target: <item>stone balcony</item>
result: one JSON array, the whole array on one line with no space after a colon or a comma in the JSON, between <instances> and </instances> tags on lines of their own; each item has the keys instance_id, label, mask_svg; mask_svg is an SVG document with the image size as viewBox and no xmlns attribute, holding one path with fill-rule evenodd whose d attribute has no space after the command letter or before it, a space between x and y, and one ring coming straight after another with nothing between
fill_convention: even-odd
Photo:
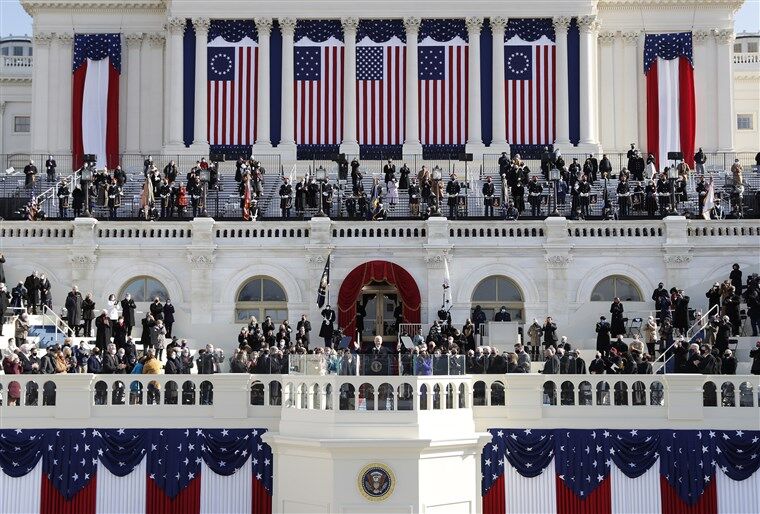
<instances>
[{"instance_id":1,"label":"stone balcony","mask_svg":"<svg viewBox=\"0 0 760 514\"><path fill-rule=\"evenodd\" d=\"M6 78L31 79L34 60L32 56L2 56L0 59L0 77Z\"/></svg>"}]
</instances>

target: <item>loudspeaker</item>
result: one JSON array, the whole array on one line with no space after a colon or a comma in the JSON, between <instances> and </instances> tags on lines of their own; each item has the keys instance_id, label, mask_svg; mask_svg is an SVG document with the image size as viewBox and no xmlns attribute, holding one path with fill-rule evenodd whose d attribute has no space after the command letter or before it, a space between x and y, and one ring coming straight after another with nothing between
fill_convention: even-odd
<instances>
[{"instance_id":1,"label":"loudspeaker","mask_svg":"<svg viewBox=\"0 0 760 514\"><path fill-rule=\"evenodd\" d=\"M667 156L669 161L670 160L683 160L683 153L679 151L680 152L668 152Z\"/></svg>"},{"instance_id":2,"label":"loudspeaker","mask_svg":"<svg viewBox=\"0 0 760 514\"><path fill-rule=\"evenodd\" d=\"M96 155L94 154L84 154L83 159L85 162L89 162L94 163L97 161Z\"/></svg>"},{"instance_id":3,"label":"loudspeaker","mask_svg":"<svg viewBox=\"0 0 760 514\"><path fill-rule=\"evenodd\" d=\"M471 153L460 153L458 156L458 160L461 161L471 162L475 159L473 159L473 154Z\"/></svg>"},{"instance_id":4,"label":"loudspeaker","mask_svg":"<svg viewBox=\"0 0 760 514\"><path fill-rule=\"evenodd\" d=\"M225 155L222 153L211 153L209 156L209 160L212 162L225 162Z\"/></svg>"}]
</instances>

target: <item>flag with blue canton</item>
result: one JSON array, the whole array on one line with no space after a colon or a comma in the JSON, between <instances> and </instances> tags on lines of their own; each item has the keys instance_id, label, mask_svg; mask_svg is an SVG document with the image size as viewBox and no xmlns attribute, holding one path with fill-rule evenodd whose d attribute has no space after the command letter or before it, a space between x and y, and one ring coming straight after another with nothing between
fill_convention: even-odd
<instances>
[{"instance_id":1,"label":"flag with blue canton","mask_svg":"<svg viewBox=\"0 0 760 514\"><path fill-rule=\"evenodd\" d=\"M121 35L116 33L109 33L105 34L74 34L72 68L75 72L87 60L98 61L106 58L110 58L110 65L120 72L121 68Z\"/></svg>"},{"instance_id":2,"label":"flag with blue canton","mask_svg":"<svg viewBox=\"0 0 760 514\"><path fill-rule=\"evenodd\" d=\"M568 430L555 432L556 459L555 464L557 476L580 498L587 498L608 476L612 461L608 459L609 453L605 451L605 447L603 434L596 430Z\"/></svg>"},{"instance_id":3,"label":"flag with blue canton","mask_svg":"<svg viewBox=\"0 0 760 514\"><path fill-rule=\"evenodd\" d=\"M647 34L645 38L644 52L643 56L644 62L644 72L647 72L658 57L665 60L672 60L680 57L684 57L693 64L692 32L681 32L679 33Z\"/></svg>"}]
</instances>

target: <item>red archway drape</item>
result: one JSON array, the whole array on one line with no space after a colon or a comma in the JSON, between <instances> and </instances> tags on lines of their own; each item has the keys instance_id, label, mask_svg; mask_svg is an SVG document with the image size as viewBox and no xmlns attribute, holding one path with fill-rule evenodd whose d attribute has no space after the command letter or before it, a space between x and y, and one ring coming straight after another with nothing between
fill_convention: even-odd
<instances>
[{"instance_id":1,"label":"red archway drape","mask_svg":"<svg viewBox=\"0 0 760 514\"><path fill-rule=\"evenodd\" d=\"M355 335L355 328L356 302L363 287L373 281L386 282L396 287L403 305L403 315L405 323L421 323L421 296L417 285L414 279L408 272L398 265L387 261L371 261L357 267L348 274L341 285L338 298L338 321L346 336L351 336L352 340Z\"/></svg>"}]
</instances>

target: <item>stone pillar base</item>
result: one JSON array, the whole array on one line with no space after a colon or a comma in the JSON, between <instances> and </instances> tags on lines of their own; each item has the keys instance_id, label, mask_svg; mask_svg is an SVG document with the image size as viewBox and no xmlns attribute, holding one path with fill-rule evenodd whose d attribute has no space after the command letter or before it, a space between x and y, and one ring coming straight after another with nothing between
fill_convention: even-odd
<instances>
[{"instance_id":1,"label":"stone pillar base","mask_svg":"<svg viewBox=\"0 0 760 514\"><path fill-rule=\"evenodd\" d=\"M416 142L406 142L403 144L402 153L405 155L422 155L422 144L418 141Z\"/></svg>"},{"instance_id":2,"label":"stone pillar base","mask_svg":"<svg viewBox=\"0 0 760 514\"><path fill-rule=\"evenodd\" d=\"M506 141L498 143L493 142L485 149L484 154L490 154L499 155L504 152L510 155L510 145Z\"/></svg>"},{"instance_id":3,"label":"stone pillar base","mask_svg":"<svg viewBox=\"0 0 760 514\"><path fill-rule=\"evenodd\" d=\"M263 142L256 142L252 147L252 152L255 156L256 154L263 155L270 155L278 153L273 150L273 146L272 146L271 142L265 141L267 142L261 141Z\"/></svg>"},{"instance_id":4,"label":"stone pillar base","mask_svg":"<svg viewBox=\"0 0 760 514\"><path fill-rule=\"evenodd\" d=\"M354 155L358 156L360 151L358 142L353 141L351 142L345 142L341 143L339 149L340 153L344 153L348 155Z\"/></svg>"},{"instance_id":5,"label":"stone pillar base","mask_svg":"<svg viewBox=\"0 0 760 514\"><path fill-rule=\"evenodd\" d=\"M194 141L189 148L192 153L198 155L209 155L210 151L210 145L206 142L198 142Z\"/></svg>"}]
</instances>

